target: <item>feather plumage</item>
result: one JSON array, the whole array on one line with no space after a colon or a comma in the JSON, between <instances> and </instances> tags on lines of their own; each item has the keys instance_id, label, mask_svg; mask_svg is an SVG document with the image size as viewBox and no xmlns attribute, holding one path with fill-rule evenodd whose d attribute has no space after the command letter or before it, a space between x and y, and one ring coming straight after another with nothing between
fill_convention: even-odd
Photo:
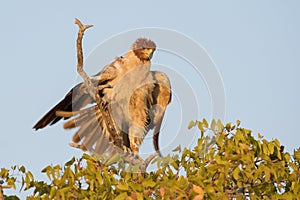
<instances>
[{"instance_id":1,"label":"feather plumage","mask_svg":"<svg viewBox=\"0 0 300 200\"><path fill-rule=\"evenodd\" d=\"M92 82L97 86L109 85L111 87L104 87L101 91L101 95L107 103L106 108L121 132L123 136L122 146L137 154L145 136L150 129L154 129L154 134L153 139L155 150L160 153L158 143L158 139L159 133L166 107L171 102L171 89L168 77L163 72L150 72L150 61L156 48L155 43L148 39L138 38L124 57L117 57L116 60L106 67L92 78ZM69 120L64 125L65 129L79 128L73 136L73 142L79 145L82 150L89 150L100 154L112 148L116 140L107 127L99 107L87 93L84 85L80 83L70 90L63 100L60 102L41 118L33 128L37 130L46 126L54 124L63 118ZM87 107L90 103L91 107Z\"/></svg>"}]
</instances>

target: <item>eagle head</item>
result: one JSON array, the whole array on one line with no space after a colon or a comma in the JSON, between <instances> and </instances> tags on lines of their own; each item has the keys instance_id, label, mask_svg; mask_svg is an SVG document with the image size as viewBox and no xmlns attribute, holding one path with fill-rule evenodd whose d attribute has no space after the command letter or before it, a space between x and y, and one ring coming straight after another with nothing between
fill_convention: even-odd
<instances>
[{"instance_id":1,"label":"eagle head","mask_svg":"<svg viewBox=\"0 0 300 200\"><path fill-rule=\"evenodd\" d=\"M156 48L156 44L152 41L148 39L144 38L139 38L133 43L132 48L132 49L135 55L142 61L149 61L151 59Z\"/></svg>"}]
</instances>

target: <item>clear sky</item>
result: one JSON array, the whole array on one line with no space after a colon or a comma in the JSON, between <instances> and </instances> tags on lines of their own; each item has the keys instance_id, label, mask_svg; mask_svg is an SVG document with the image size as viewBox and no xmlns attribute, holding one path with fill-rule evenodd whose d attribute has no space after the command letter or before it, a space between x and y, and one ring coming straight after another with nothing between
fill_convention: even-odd
<instances>
[{"instance_id":1,"label":"clear sky","mask_svg":"<svg viewBox=\"0 0 300 200\"><path fill-rule=\"evenodd\" d=\"M74 155L80 156L81 152L68 146L74 131L63 131L62 123L37 132L31 128L43 114L60 100L79 79L76 72L75 42L78 28L73 24L75 16L88 24L94 24L95 27L86 33L84 41L85 56L89 55L102 42L115 35L137 28L154 27L176 31L190 38L204 48L215 64L222 78L226 97L226 109L225 122L241 119L243 127L251 129L256 136L259 131L266 139L278 138L289 152L300 146L300 137L298 131L300 103L299 85L300 61L300 24L299 1L268 0L264 1L186 1L151 1L144 5L139 1L108 1L104 2L60 1L12 1L1 2L0 10L1 22L0 45L1 72L0 87L1 106L0 121L1 126L0 149L0 167L23 164L38 177L41 169L48 164L62 164ZM211 118L209 94L203 80L192 79L193 87L198 95L199 118ZM184 72L189 73L189 64L162 51L157 51L152 61L158 65L175 66L179 75ZM178 128L176 112L172 113L180 104L180 98L174 97L165 121L165 127ZM169 141L174 133L165 128L160 141ZM185 138L193 138L193 134L189 135L189 131L178 132ZM104 58L112 61L116 55L106 53ZM172 85L179 84L173 79ZM196 118L192 116L187 121Z\"/></svg>"}]
</instances>

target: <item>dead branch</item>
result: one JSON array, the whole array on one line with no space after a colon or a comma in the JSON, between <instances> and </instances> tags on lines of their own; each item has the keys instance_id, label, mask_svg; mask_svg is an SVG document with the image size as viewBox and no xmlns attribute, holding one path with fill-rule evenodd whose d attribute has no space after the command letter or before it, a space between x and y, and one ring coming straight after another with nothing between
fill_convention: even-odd
<instances>
[{"instance_id":1,"label":"dead branch","mask_svg":"<svg viewBox=\"0 0 300 200\"><path fill-rule=\"evenodd\" d=\"M82 41L85 30L92 27L94 25L84 25L77 19L75 19L75 24L77 24L79 28L77 40L77 70L83 79L91 96L94 98L95 94L95 90L91 90L93 87L93 85L90 79L83 69L83 58Z\"/></svg>"},{"instance_id":2,"label":"dead branch","mask_svg":"<svg viewBox=\"0 0 300 200\"><path fill-rule=\"evenodd\" d=\"M112 119L109 112L107 112L107 108L105 108L106 103L100 98L99 92L99 88L93 84L91 80L84 70L83 69L83 58L82 41L85 30L93 26L91 25L84 25L77 19L75 19L75 24L77 24L79 28L77 40L77 59L78 61L77 66L77 70L80 75L83 79L88 92L90 95L94 100L99 107L101 113L104 118L106 125L110 131L111 134L115 136L116 140L116 145L122 148L123 144L122 141L122 137L120 132Z\"/></svg>"}]
</instances>

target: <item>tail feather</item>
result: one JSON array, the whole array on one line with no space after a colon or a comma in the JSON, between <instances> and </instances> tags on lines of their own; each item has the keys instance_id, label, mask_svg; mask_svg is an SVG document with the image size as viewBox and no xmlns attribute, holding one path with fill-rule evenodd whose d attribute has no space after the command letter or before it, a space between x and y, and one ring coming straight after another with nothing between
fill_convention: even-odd
<instances>
[{"instance_id":1,"label":"tail feather","mask_svg":"<svg viewBox=\"0 0 300 200\"><path fill-rule=\"evenodd\" d=\"M91 134L91 130L92 130L94 126L94 122L93 119L87 119L86 123L82 124L77 132L74 134L73 138L73 142L78 143L83 139L86 135ZM77 123L76 126L77 128Z\"/></svg>"},{"instance_id":2,"label":"tail feather","mask_svg":"<svg viewBox=\"0 0 300 200\"><path fill-rule=\"evenodd\" d=\"M76 127L80 127L91 122L92 118L90 116L91 113L87 112L87 109L89 112L90 108L88 108L84 110L80 110L79 112L79 116L74 119L71 119L65 123L64 123L63 127L65 128L63 129L71 129Z\"/></svg>"},{"instance_id":3,"label":"tail feather","mask_svg":"<svg viewBox=\"0 0 300 200\"><path fill-rule=\"evenodd\" d=\"M64 128L70 128L79 127L79 129L74 135L72 139L74 143L79 144L80 148L84 151L88 150L95 153L102 154L108 148L109 144L110 136L103 121L101 112L99 110L98 106L93 106L79 111L79 115L74 119L70 120L64 124Z\"/></svg>"},{"instance_id":4,"label":"tail feather","mask_svg":"<svg viewBox=\"0 0 300 200\"><path fill-rule=\"evenodd\" d=\"M99 125L97 124L95 124L92 129L91 134L88 134L84 139L82 142L82 147L83 145L86 149L87 150L92 150L93 145L94 145L97 140L97 139L102 133L101 134L101 129Z\"/></svg>"}]
</instances>

